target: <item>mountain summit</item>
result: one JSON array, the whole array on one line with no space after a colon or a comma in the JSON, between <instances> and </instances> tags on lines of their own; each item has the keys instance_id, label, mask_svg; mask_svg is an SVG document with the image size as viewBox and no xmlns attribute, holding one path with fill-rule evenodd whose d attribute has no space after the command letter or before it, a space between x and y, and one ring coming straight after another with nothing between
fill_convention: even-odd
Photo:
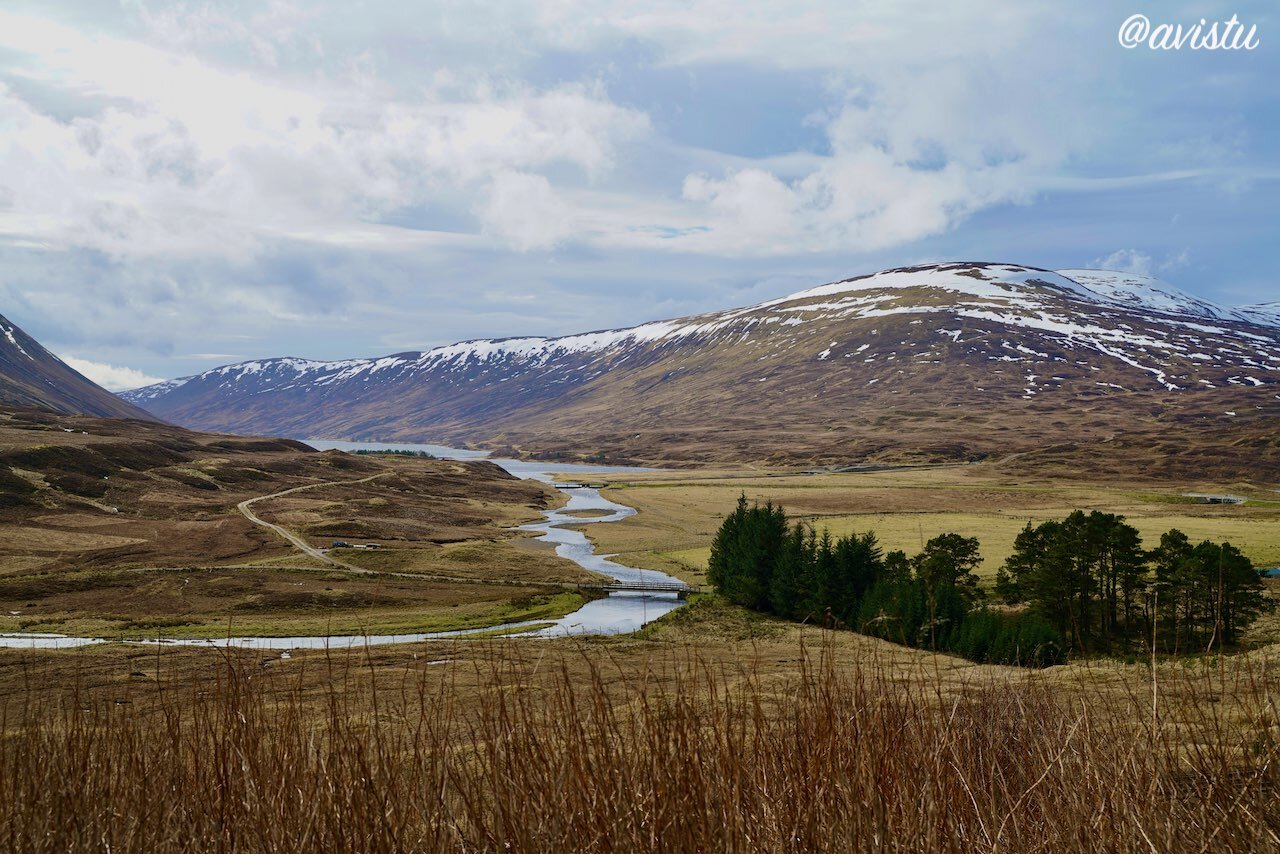
<instances>
[{"instance_id":1,"label":"mountain summit","mask_svg":"<svg viewBox=\"0 0 1280 854\"><path fill-rule=\"evenodd\" d=\"M630 459L757 460L845 463L916 460L973 460L1092 440L1112 441L1137 431L1176 431L1212 422L1233 432L1274 407L1280 375L1280 313L1275 306L1223 307L1195 298L1157 280L1107 271L1051 271L1012 263L961 262L893 269L820 286L745 308L564 337L481 340L379 358L332 361L280 358L240 363L128 392L125 398L169 420L200 429L289 435L464 442Z\"/></svg>"},{"instance_id":2,"label":"mountain summit","mask_svg":"<svg viewBox=\"0 0 1280 854\"><path fill-rule=\"evenodd\" d=\"M70 367L5 317L0 316L0 405L41 408L62 413L107 417L155 420L150 414L103 389Z\"/></svg>"}]
</instances>

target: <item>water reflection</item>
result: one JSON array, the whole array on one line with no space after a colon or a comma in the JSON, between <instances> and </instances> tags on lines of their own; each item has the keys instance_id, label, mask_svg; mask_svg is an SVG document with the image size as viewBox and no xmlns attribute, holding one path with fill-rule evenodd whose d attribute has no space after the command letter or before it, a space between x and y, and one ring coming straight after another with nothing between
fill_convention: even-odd
<instances>
[{"instance_id":1,"label":"water reflection","mask_svg":"<svg viewBox=\"0 0 1280 854\"><path fill-rule=\"evenodd\" d=\"M635 510L602 497L595 487L565 485L559 489L570 497L565 507L544 512L545 520L521 528L540 533L539 540L553 543L559 556L572 560L588 570L625 582L658 582L680 584L680 580L660 572L626 566L597 553L583 531L568 527L612 523L635 514ZM618 592L588 603L582 608L558 620L551 626L522 634L538 636L560 636L572 634L618 634L631 632L684 604L673 593ZM562 482L556 477L587 475L583 480L609 475L653 471L647 468L572 464L489 457L483 452L426 444L345 442L308 439L307 443L318 449L422 451L443 459L488 459L516 477L550 483ZM607 511L607 515L585 518L575 517L573 513L582 511Z\"/></svg>"}]
</instances>

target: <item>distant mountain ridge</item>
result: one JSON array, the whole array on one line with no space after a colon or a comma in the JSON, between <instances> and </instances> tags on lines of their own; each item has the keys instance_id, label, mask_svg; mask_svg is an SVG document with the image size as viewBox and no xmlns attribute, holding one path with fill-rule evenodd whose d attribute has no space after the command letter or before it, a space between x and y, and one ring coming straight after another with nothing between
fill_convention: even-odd
<instances>
[{"instance_id":1,"label":"distant mountain ridge","mask_svg":"<svg viewBox=\"0 0 1280 854\"><path fill-rule=\"evenodd\" d=\"M0 316L0 405L40 408L66 414L156 420L154 416L97 385L70 367L7 318Z\"/></svg>"},{"instance_id":2,"label":"distant mountain ridge","mask_svg":"<svg viewBox=\"0 0 1280 854\"><path fill-rule=\"evenodd\" d=\"M1247 421L1257 410L1217 403L1280 382L1280 312L1273 306L1224 307L1199 299L1157 280L1108 271L1052 271L1018 264L957 262L894 269L831 283L744 308L579 335L472 341L378 358L325 361L285 358L250 361L128 392L125 398L179 424L205 429L340 438L471 441L556 453L601 454L632 459L771 459L837 462L895 459L977 459L1083 432L1123 430L1126 409L1168 414L1198 410ZM1005 436L1029 411L1052 411L1056 430L1040 415L1017 440ZM1009 417L985 430L975 428L1003 406Z\"/></svg>"}]
</instances>

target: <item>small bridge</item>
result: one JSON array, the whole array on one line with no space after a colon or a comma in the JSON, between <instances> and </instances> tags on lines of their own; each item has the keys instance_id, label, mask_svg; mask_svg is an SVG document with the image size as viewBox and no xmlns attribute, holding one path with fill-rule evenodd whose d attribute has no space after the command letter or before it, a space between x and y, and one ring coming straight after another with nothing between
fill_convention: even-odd
<instances>
[{"instance_id":1,"label":"small bridge","mask_svg":"<svg viewBox=\"0 0 1280 854\"><path fill-rule=\"evenodd\" d=\"M701 588L688 585L678 581L664 582L632 582L616 581L597 584L579 584L578 588L585 591L600 592L607 594L619 592L662 593L675 593L679 599L686 600L690 594L702 592Z\"/></svg>"},{"instance_id":2,"label":"small bridge","mask_svg":"<svg viewBox=\"0 0 1280 854\"><path fill-rule=\"evenodd\" d=\"M1240 496L1228 494L1186 493L1185 496L1194 499L1203 504L1241 504L1245 503L1246 499Z\"/></svg>"}]
</instances>

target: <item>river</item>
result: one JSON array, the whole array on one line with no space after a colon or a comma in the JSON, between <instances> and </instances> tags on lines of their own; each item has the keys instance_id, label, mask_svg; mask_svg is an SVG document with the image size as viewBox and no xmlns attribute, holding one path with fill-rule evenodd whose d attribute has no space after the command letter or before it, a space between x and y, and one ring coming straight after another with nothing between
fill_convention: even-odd
<instances>
[{"instance_id":1,"label":"river","mask_svg":"<svg viewBox=\"0 0 1280 854\"><path fill-rule=\"evenodd\" d=\"M235 647L274 650L359 647L461 637L500 630L505 636L542 637L621 634L634 631L683 604L674 593L615 592L590 602L562 618L458 631L392 635L347 635L279 637L157 638L130 641L139 644L175 646ZM629 567L598 554L584 533L567 525L608 524L634 515L635 509L608 500L592 487L567 484L556 487L569 497L565 507L543 511L544 520L520 527L540 534L536 539L554 544L557 554L579 564L585 569L622 581L680 583L678 579L656 571ZM607 475L652 471L643 468L568 464L489 457L485 452L427 444L357 442L310 439L306 443L320 450L399 450L424 452L446 460L489 460L517 477L557 485L556 474L596 481ZM78 637L49 633L0 633L0 648L71 648L114 641L103 637ZM571 515L574 511L605 511L607 515L584 518Z\"/></svg>"}]
</instances>

